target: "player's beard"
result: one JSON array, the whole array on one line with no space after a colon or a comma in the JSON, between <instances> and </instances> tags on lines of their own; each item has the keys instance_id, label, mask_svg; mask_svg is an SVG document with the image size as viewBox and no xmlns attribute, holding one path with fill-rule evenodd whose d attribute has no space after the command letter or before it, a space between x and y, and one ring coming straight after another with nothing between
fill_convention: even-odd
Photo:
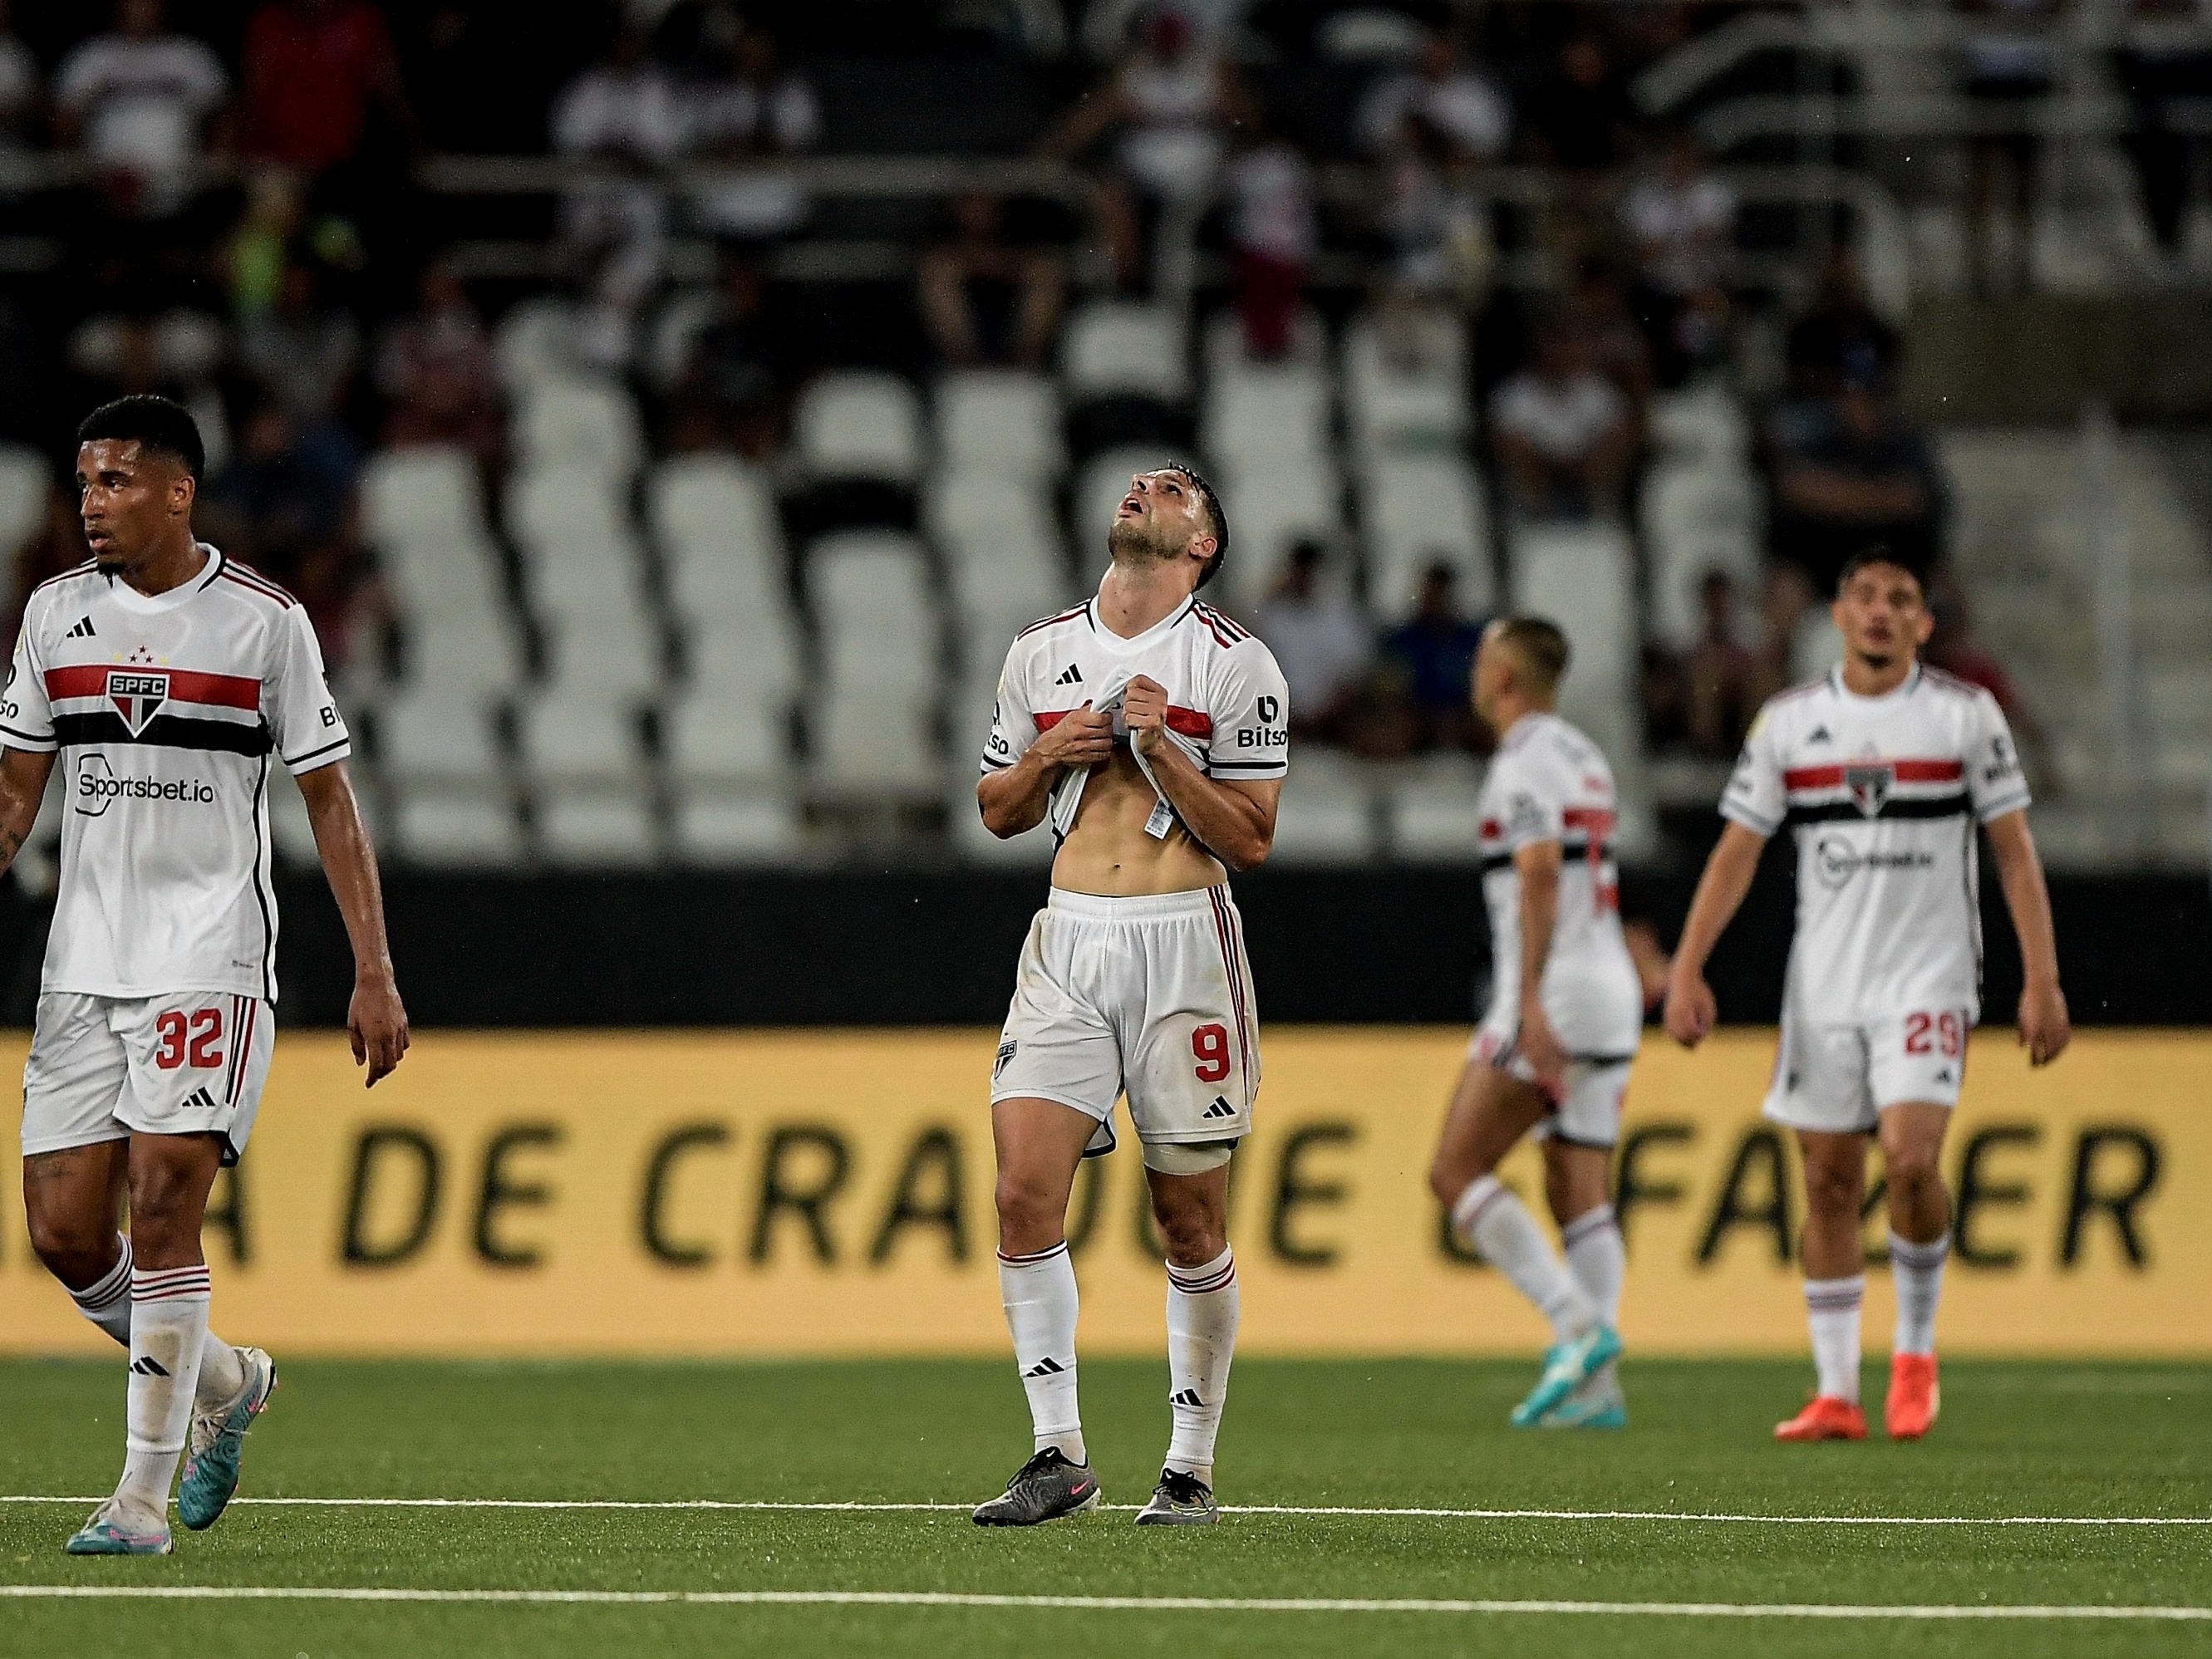
<instances>
[{"instance_id":1,"label":"player's beard","mask_svg":"<svg viewBox=\"0 0 2212 1659\"><path fill-rule=\"evenodd\" d=\"M1133 568L1168 563L1180 551L1163 532L1143 519L1116 519L1109 528L1108 543L1109 554L1115 564Z\"/></svg>"}]
</instances>

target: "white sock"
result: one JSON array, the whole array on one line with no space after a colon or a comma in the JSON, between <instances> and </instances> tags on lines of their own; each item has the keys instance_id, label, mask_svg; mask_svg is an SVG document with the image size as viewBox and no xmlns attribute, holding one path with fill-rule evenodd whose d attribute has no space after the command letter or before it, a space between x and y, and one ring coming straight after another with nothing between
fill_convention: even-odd
<instances>
[{"instance_id":1,"label":"white sock","mask_svg":"<svg viewBox=\"0 0 2212 1659\"><path fill-rule=\"evenodd\" d=\"M1187 1269L1168 1262L1167 1320L1173 1430L1164 1468L1193 1474L1209 1487L1212 1486L1214 1454L1239 1321L1241 1303L1232 1250L1226 1247L1217 1258L1201 1267Z\"/></svg>"},{"instance_id":2,"label":"white sock","mask_svg":"<svg viewBox=\"0 0 2212 1659\"><path fill-rule=\"evenodd\" d=\"M206 1334L211 1291L208 1269L202 1264L155 1272L134 1267L132 1284L131 1358L126 1403L127 1451L125 1472L117 1494L166 1519L171 1483L185 1442Z\"/></svg>"},{"instance_id":3,"label":"white sock","mask_svg":"<svg viewBox=\"0 0 2212 1659\"><path fill-rule=\"evenodd\" d=\"M1617 1328L1626 1267L1625 1246L1613 1206L1602 1203L1565 1225L1561 1232L1567 1266L1607 1326Z\"/></svg>"},{"instance_id":4,"label":"white sock","mask_svg":"<svg viewBox=\"0 0 2212 1659\"><path fill-rule=\"evenodd\" d=\"M1521 1200L1490 1174L1472 1182L1452 1208L1455 1233L1507 1277L1552 1324L1556 1341L1566 1341L1594 1324L1600 1316Z\"/></svg>"},{"instance_id":5,"label":"white sock","mask_svg":"<svg viewBox=\"0 0 2212 1659\"><path fill-rule=\"evenodd\" d=\"M128 1350L131 1342L133 1255L128 1235L118 1235L119 1254L118 1264L92 1286L70 1293L84 1316ZM235 1349L210 1331L205 1335L195 1395L196 1404L212 1406L234 1399L245 1387L246 1373Z\"/></svg>"},{"instance_id":6,"label":"white sock","mask_svg":"<svg viewBox=\"0 0 2212 1659\"><path fill-rule=\"evenodd\" d=\"M1935 1324L1949 1243L1948 1233L1929 1243L1913 1243L1892 1232L1888 1241L1897 1315L1892 1352L1899 1354L1931 1355L1935 1352Z\"/></svg>"},{"instance_id":7,"label":"white sock","mask_svg":"<svg viewBox=\"0 0 2212 1659\"><path fill-rule=\"evenodd\" d=\"M1065 1241L1042 1253L1021 1257L998 1256L1002 1299L1033 1421L1034 1449L1056 1445L1073 1463L1088 1464L1079 1411L1075 1339L1079 1310L1078 1285Z\"/></svg>"},{"instance_id":8,"label":"white sock","mask_svg":"<svg viewBox=\"0 0 2212 1659\"><path fill-rule=\"evenodd\" d=\"M1805 1287L1819 1395L1857 1403L1859 1397L1861 1309L1865 1281L1863 1274L1844 1279L1806 1281Z\"/></svg>"}]
</instances>

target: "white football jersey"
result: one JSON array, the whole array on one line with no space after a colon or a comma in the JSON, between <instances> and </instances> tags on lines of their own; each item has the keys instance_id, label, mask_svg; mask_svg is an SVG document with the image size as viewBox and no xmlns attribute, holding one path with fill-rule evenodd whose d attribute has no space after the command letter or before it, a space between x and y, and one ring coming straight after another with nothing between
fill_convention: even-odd
<instances>
[{"instance_id":1,"label":"white football jersey","mask_svg":"<svg viewBox=\"0 0 2212 1659\"><path fill-rule=\"evenodd\" d=\"M1847 1023L1962 1008L1978 1013L1981 965L1976 824L2027 808L2030 798L2004 716L1988 691L1918 665L1895 691L1875 699L1847 691L1840 671L1772 698L1755 720L1720 808L1725 817L1765 836L1789 826L1798 842L1797 918L1785 993L1790 1016L1814 1023Z\"/></svg>"},{"instance_id":2,"label":"white football jersey","mask_svg":"<svg viewBox=\"0 0 2212 1659\"><path fill-rule=\"evenodd\" d=\"M1505 732L1486 775L1479 805L1482 879L1492 940L1492 993L1482 1030L1509 1043L1518 1029L1522 966L1520 879L1513 854L1531 844L1556 841L1564 853L1553 933L1540 983L1544 1009L1556 1035L1574 1057L1587 1063L1632 1057L1640 1036L1644 1005L1641 983L1622 933L1613 842L1616 817L1616 789L1607 761L1586 735L1553 714L1532 712Z\"/></svg>"},{"instance_id":3,"label":"white football jersey","mask_svg":"<svg viewBox=\"0 0 2212 1659\"><path fill-rule=\"evenodd\" d=\"M1128 680L1141 673L1164 687L1170 698L1169 732L1208 776L1227 780L1282 778L1287 772L1289 706L1285 678L1266 644L1219 611L1194 598L1133 640L1117 636L1097 619L1096 600L1029 626L1013 641L1002 671L993 723L981 762L986 774L1012 765L1053 725L1085 705L1115 710L1115 735L1126 743L1127 728L1118 712ZM1054 823L1063 835L1073 817L1055 811Z\"/></svg>"},{"instance_id":4,"label":"white football jersey","mask_svg":"<svg viewBox=\"0 0 2212 1659\"><path fill-rule=\"evenodd\" d=\"M44 964L43 989L131 999L198 988L275 1001L277 917L270 880L267 787L272 751L296 775L329 765L349 755L349 731L327 688L318 644L304 609L292 596L203 543L206 567L187 583L150 599L88 562L44 584L30 596L0 710L0 744L33 752L59 751L64 811L60 884Z\"/></svg>"}]
</instances>

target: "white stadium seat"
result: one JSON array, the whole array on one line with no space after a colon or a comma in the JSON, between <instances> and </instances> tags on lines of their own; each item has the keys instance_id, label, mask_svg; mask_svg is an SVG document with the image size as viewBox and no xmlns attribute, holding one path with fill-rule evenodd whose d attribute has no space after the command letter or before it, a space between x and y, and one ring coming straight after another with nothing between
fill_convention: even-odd
<instances>
[{"instance_id":1,"label":"white stadium seat","mask_svg":"<svg viewBox=\"0 0 2212 1659\"><path fill-rule=\"evenodd\" d=\"M511 392L524 393L544 380L574 373L574 357L567 343L574 337L579 321L574 304L552 295L522 301L507 311L496 329L494 350L501 380Z\"/></svg>"},{"instance_id":2,"label":"white stadium seat","mask_svg":"<svg viewBox=\"0 0 2212 1659\"><path fill-rule=\"evenodd\" d=\"M1402 360L1390 349L1380 321L1370 313L1355 319L1346 328L1343 349L1344 389L1347 421L1356 451L1370 458L1389 450L1433 450L1456 446L1473 426L1468 393L1464 330L1434 319L1421 330L1426 349L1414 359Z\"/></svg>"},{"instance_id":3,"label":"white stadium seat","mask_svg":"<svg viewBox=\"0 0 2212 1659\"><path fill-rule=\"evenodd\" d=\"M1654 630L1662 641L1680 650L1694 643L1701 631L1700 588L1708 572L1717 568L1735 579L1740 608L1751 605L1763 566L1758 483L1746 467L1701 462L1662 463L1651 469L1640 495L1639 514L1651 556Z\"/></svg>"},{"instance_id":4,"label":"white stadium seat","mask_svg":"<svg viewBox=\"0 0 2212 1659\"><path fill-rule=\"evenodd\" d=\"M1456 453L1387 454L1362 469L1362 514L1369 557L1370 600L1377 616L1391 621L1411 614L1422 574L1435 562L1449 563L1457 574L1457 593L1463 612L1477 612L1491 608L1494 590L1486 505L1480 476Z\"/></svg>"},{"instance_id":5,"label":"white stadium seat","mask_svg":"<svg viewBox=\"0 0 2212 1659\"><path fill-rule=\"evenodd\" d=\"M939 473L932 482L924 516L933 540L947 559L956 609L962 618L1000 618L1021 611L1035 618L1060 607L1069 591L1069 579L1049 499L1033 483L979 473Z\"/></svg>"},{"instance_id":6,"label":"white stadium seat","mask_svg":"<svg viewBox=\"0 0 2212 1659\"><path fill-rule=\"evenodd\" d=\"M1190 389L1185 333L1180 321L1170 312L1132 301L1101 300L1085 306L1070 316L1062 334L1061 373L1064 391L1072 399L1133 393L1176 403L1187 398Z\"/></svg>"},{"instance_id":7,"label":"white stadium seat","mask_svg":"<svg viewBox=\"0 0 2212 1659\"><path fill-rule=\"evenodd\" d=\"M732 457L702 454L672 460L654 471L647 489L648 514L666 559L671 594L685 619L732 616L767 608L787 611L784 547L771 483L762 470Z\"/></svg>"},{"instance_id":8,"label":"white stadium seat","mask_svg":"<svg viewBox=\"0 0 2212 1659\"><path fill-rule=\"evenodd\" d=\"M812 780L822 791L842 797L873 799L930 797L936 793L942 776L927 708L882 693L875 688L830 685L812 712Z\"/></svg>"},{"instance_id":9,"label":"white stadium seat","mask_svg":"<svg viewBox=\"0 0 2212 1659\"><path fill-rule=\"evenodd\" d=\"M1040 375L1006 368L950 372L939 380L934 392L935 424L939 467L945 471L1044 482L1056 477L1065 465L1058 392L1052 381Z\"/></svg>"},{"instance_id":10,"label":"white stadium seat","mask_svg":"<svg viewBox=\"0 0 2212 1659\"><path fill-rule=\"evenodd\" d=\"M10 558L39 532L45 521L53 483L46 461L33 450L10 444L0 444L0 559Z\"/></svg>"},{"instance_id":11,"label":"white stadium seat","mask_svg":"<svg viewBox=\"0 0 2212 1659\"><path fill-rule=\"evenodd\" d=\"M1269 859L1272 864L1320 863L1357 864L1371 860L1377 850L1375 797L1371 782L1358 761L1313 744L1294 753L1279 800L1275 837Z\"/></svg>"},{"instance_id":12,"label":"white stadium seat","mask_svg":"<svg viewBox=\"0 0 2212 1659\"><path fill-rule=\"evenodd\" d=\"M866 686L905 702L919 702L934 695L943 650L935 597L930 591L927 562L920 545L910 538L890 532L862 532L830 536L815 544L808 554L808 579L820 635L824 680L841 691Z\"/></svg>"},{"instance_id":13,"label":"white stadium seat","mask_svg":"<svg viewBox=\"0 0 2212 1659\"><path fill-rule=\"evenodd\" d=\"M1634 592L1632 550L1624 533L1611 526L1547 525L1520 529L1512 545L1513 602L1517 611L1549 618L1565 630L1571 661L1559 698L1559 713L1587 732L1618 768L1641 748L1637 679L1640 643Z\"/></svg>"},{"instance_id":14,"label":"white stadium seat","mask_svg":"<svg viewBox=\"0 0 2212 1659\"><path fill-rule=\"evenodd\" d=\"M1286 364L1245 366L1212 379L1200 427L1201 447L1207 458L1225 472L1270 468L1286 471L1319 464L1331 454L1332 386L1325 365Z\"/></svg>"},{"instance_id":15,"label":"white stadium seat","mask_svg":"<svg viewBox=\"0 0 2212 1659\"><path fill-rule=\"evenodd\" d=\"M775 791L741 792L702 789L681 794L676 805L673 834L673 854L684 863L708 866L789 862L803 852L804 828L797 805L787 794Z\"/></svg>"},{"instance_id":16,"label":"white stadium seat","mask_svg":"<svg viewBox=\"0 0 2212 1659\"><path fill-rule=\"evenodd\" d=\"M439 782L480 787L500 778L501 767L489 708L465 694L455 694L434 684L410 685L384 703L375 716L376 748L384 773L398 783Z\"/></svg>"},{"instance_id":17,"label":"white stadium seat","mask_svg":"<svg viewBox=\"0 0 2212 1659\"><path fill-rule=\"evenodd\" d=\"M663 746L671 774L681 781L729 785L757 783L781 778L789 768L789 702L786 698L749 687L694 685L682 698L665 707L662 724Z\"/></svg>"},{"instance_id":18,"label":"white stadium seat","mask_svg":"<svg viewBox=\"0 0 2212 1659\"><path fill-rule=\"evenodd\" d=\"M908 485L919 479L924 461L923 416L921 397L908 382L887 373L848 370L826 373L811 381L799 398L793 416L793 453L800 467L812 477L872 478Z\"/></svg>"},{"instance_id":19,"label":"white stadium seat","mask_svg":"<svg viewBox=\"0 0 2212 1659\"><path fill-rule=\"evenodd\" d=\"M1333 461L1318 457L1289 469L1260 466L1224 471L1216 482L1231 527L1231 552L1217 586L1207 592L1237 615L1249 617L1283 569L1290 548L1301 539L1315 538L1334 547L1345 536L1341 482Z\"/></svg>"},{"instance_id":20,"label":"white stadium seat","mask_svg":"<svg viewBox=\"0 0 2212 1659\"><path fill-rule=\"evenodd\" d=\"M512 803L495 792L408 789L399 793L393 829L395 852L402 860L422 866L456 867L501 867L523 863L526 854L520 826Z\"/></svg>"},{"instance_id":21,"label":"white stadium seat","mask_svg":"<svg viewBox=\"0 0 2212 1659\"><path fill-rule=\"evenodd\" d=\"M538 379L520 397L512 428L518 458L526 467L572 467L587 470L607 480L627 481L636 471L644 450L635 404L626 389L609 380L565 374Z\"/></svg>"},{"instance_id":22,"label":"white stadium seat","mask_svg":"<svg viewBox=\"0 0 2212 1659\"><path fill-rule=\"evenodd\" d=\"M533 781L555 783L633 782L643 775L644 762L636 708L624 700L584 691L553 690L540 693L525 693L516 699L516 729L522 764Z\"/></svg>"},{"instance_id":23,"label":"white stadium seat","mask_svg":"<svg viewBox=\"0 0 2212 1659\"><path fill-rule=\"evenodd\" d=\"M638 868L658 861L659 836L648 805L637 793L562 790L540 794L537 805L536 824L539 852L549 863L565 866Z\"/></svg>"},{"instance_id":24,"label":"white stadium seat","mask_svg":"<svg viewBox=\"0 0 2212 1659\"><path fill-rule=\"evenodd\" d=\"M1468 756L1437 754L1410 763L1391 781L1388 795L1393 854L1400 860L1467 863L1477 859L1480 848L1479 799L1482 781L1482 768Z\"/></svg>"}]
</instances>

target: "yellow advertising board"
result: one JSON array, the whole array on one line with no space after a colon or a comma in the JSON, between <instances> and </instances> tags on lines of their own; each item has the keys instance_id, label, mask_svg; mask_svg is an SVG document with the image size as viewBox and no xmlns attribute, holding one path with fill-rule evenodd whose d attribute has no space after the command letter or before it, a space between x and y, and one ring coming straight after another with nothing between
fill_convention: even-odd
<instances>
[{"instance_id":1,"label":"yellow advertising board","mask_svg":"<svg viewBox=\"0 0 2212 1659\"><path fill-rule=\"evenodd\" d=\"M247 1158L219 1184L208 1237L219 1329L293 1354L830 1354L1001 1352L987 1094L995 1033L968 1031L424 1034L396 1077L364 1094L340 1036L286 1034ZM2212 1352L2212 1036L2091 1032L2054 1068L2032 1073L2002 1031L1978 1036L1947 1158L1960 1210L1942 1327L1948 1352ZM1248 1353L1530 1352L1544 1340L1541 1324L1497 1274L1454 1250L1424 1182L1431 1145L1466 1041L1460 1030L1289 1028L1269 1033L1257 1132L1237 1160L1232 1207ZM1631 1086L1618 1171L1629 1262L1623 1334L1638 1352L1799 1351L1805 1339L1794 1250L1803 1206L1794 1151L1758 1118L1772 1036L1727 1032L1693 1055L1649 1041ZM1164 1279L1131 1135L1119 1152L1090 1167L1073 1206L1085 1352L1156 1352L1162 1339ZM98 1352L103 1346L28 1252L9 1135L0 1226L0 1352ZM1869 1216L1869 1346L1886 1340L1888 1308L1879 1212ZM1532 1199L1541 1188L1527 1148L1506 1172ZM19 1076L23 1042L0 1038L0 1066Z\"/></svg>"}]
</instances>

